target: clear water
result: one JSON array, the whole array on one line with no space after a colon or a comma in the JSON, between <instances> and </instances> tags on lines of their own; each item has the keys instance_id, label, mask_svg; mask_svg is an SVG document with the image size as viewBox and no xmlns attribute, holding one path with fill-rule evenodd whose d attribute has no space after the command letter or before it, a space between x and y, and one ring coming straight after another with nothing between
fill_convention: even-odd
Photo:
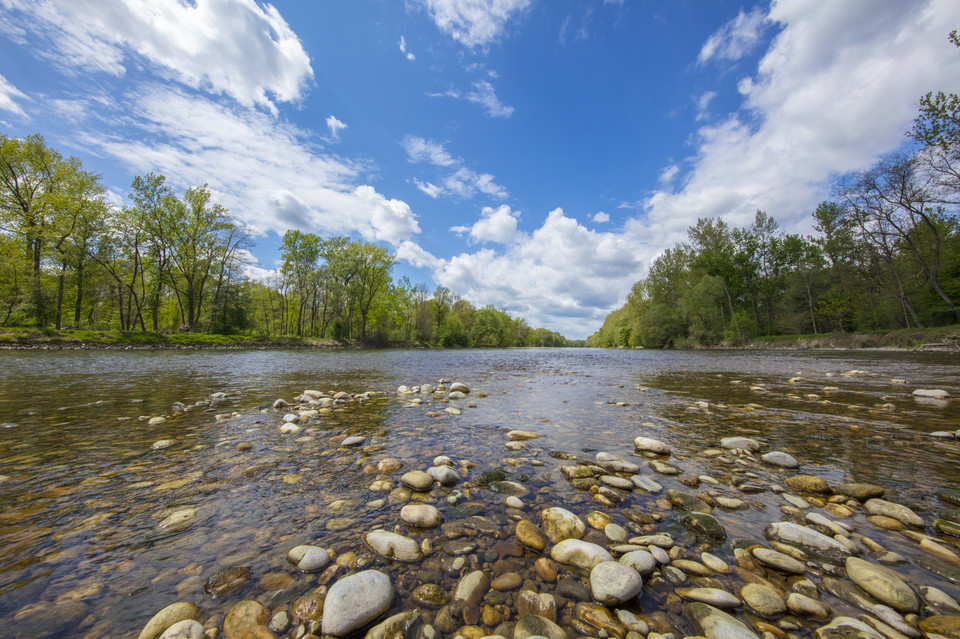
<instances>
[{"instance_id":1,"label":"clear water","mask_svg":"<svg viewBox=\"0 0 960 639\"><path fill-rule=\"evenodd\" d=\"M316 576L298 575L285 561L285 551L297 543L315 543L342 553L363 553L362 532L399 525L399 504L365 505L388 494L369 490L379 458L401 458L405 469L426 469L440 453L475 463L474 473L500 466L532 489L524 516L536 522L540 507L562 505L582 515L601 507L586 493L574 490L560 475L554 450L589 458L599 449L634 461L632 439L641 434L666 440L675 450L672 462L693 474L720 474L697 454L728 435L744 435L799 458L803 471L836 483L852 479L886 486L889 498L911 506L930 523L941 506L936 490L960 485L960 442L930 438L931 431L960 429L960 360L951 354L881 352L676 352L532 349L497 351L218 351L0 352L0 521L0 635L128 636L137 633L156 611L177 600L193 601L215 615L243 597L278 605L316 586ZM281 412L268 409L276 398L292 399L306 389L385 392L371 400L315 419L315 431L280 435ZM782 499L770 492L750 496L754 509L716 514L732 536L763 542L763 526L782 517ZM398 386L445 379L464 381L475 391L466 401L410 407L394 393ZM252 576L246 588L220 601L203 594L203 581L220 566L250 565ZM410 608L409 593L430 565L398 564L372 555L371 565L390 572L399 589L394 608ZM475 487L467 500L501 525L509 523L502 495ZM872 529L859 515L852 519L863 533L908 556L923 553L902 536ZM199 512L192 525L176 533L159 532L156 524L168 514L192 506ZM522 452L505 449L505 432L516 428L543 434ZM270 573L289 573L295 581L284 593L270 593L261 579ZM919 402L910 394L914 388L940 388L952 393L948 402ZM339 448L337 436L357 433L371 438L366 452ZM635 492L621 507L661 512L655 497ZM652 613L663 603L662 593L643 593L637 612ZM960 596L957 586L920 571L916 579ZM448 507L442 497L436 502L449 522L473 511ZM780 484L790 472L771 469L755 481ZM439 530L410 532L411 536L445 541ZM171 447L154 451L150 445L161 439L176 440ZM223 401L194 406L220 391L228 395ZM140 417L168 415L167 422L152 425ZM441 413L448 404L464 409L460 417ZM730 540L714 552L730 559ZM186 412L172 412L174 401L193 406ZM240 440L253 444L245 453L234 449ZM661 478L666 487L684 488L673 479ZM614 509L607 509L618 523L626 520Z\"/></svg>"}]
</instances>

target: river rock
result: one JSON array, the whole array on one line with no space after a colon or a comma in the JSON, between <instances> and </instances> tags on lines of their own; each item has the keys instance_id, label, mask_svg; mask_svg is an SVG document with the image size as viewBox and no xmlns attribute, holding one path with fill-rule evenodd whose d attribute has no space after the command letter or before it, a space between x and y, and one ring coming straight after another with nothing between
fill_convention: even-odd
<instances>
[{"instance_id":1,"label":"river rock","mask_svg":"<svg viewBox=\"0 0 960 639\"><path fill-rule=\"evenodd\" d=\"M923 519L910 509L902 505L876 498L875 498L867 500L864 504L864 509L872 515L878 515L890 517L910 526L923 527L924 525Z\"/></svg>"},{"instance_id":2,"label":"river rock","mask_svg":"<svg viewBox=\"0 0 960 639\"><path fill-rule=\"evenodd\" d=\"M557 616L557 602L553 595L549 593L537 593L531 590L522 590L516 598L517 616L522 617L529 614L536 615L546 618L552 622L556 622Z\"/></svg>"},{"instance_id":3,"label":"river rock","mask_svg":"<svg viewBox=\"0 0 960 639\"><path fill-rule=\"evenodd\" d=\"M394 596L394 589L390 579L386 574L376 570L367 570L339 579L329 590L324 603L322 622L322 634L343 637L367 625L389 609Z\"/></svg>"},{"instance_id":4,"label":"river rock","mask_svg":"<svg viewBox=\"0 0 960 639\"><path fill-rule=\"evenodd\" d=\"M414 539L383 530L375 530L364 535L364 540L374 551L383 556L406 562L418 561L421 557L420 545Z\"/></svg>"},{"instance_id":5,"label":"river rock","mask_svg":"<svg viewBox=\"0 0 960 639\"><path fill-rule=\"evenodd\" d=\"M960 639L960 616L933 615L920 622L920 629L929 636L937 635L953 639Z\"/></svg>"},{"instance_id":6,"label":"river rock","mask_svg":"<svg viewBox=\"0 0 960 639\"><path fill-rule=\"evenodd\" d=\"M723 438L720 443L721 447L729 449L741 449L753 452L759 451L761 446L758 442L752 439L744 437L730 437L726 438Z\"/></svg>"},{"instance_id":7,"label":"river rock","mask_svg":"<svg viewBox=\"0 0 960 639\"><path fill-rule=\"evenodd\" d=\"M401 483L410 488L416 491L428 491L432 486L435 478L426 472L418 470L414 470L403 474L400 479Z\"/></svg>"},{"instance_id":8,"label":"river rock","mask_svg":"<svg viewBox=\"0 0 960 639\"><path fill-rule=\"evenodd\" d=\"M251 600L245 600L233 605L226 614L223 623L223 632L225 639L246 639L251 628L265 624L269 617L269 611L259 602Z\"/></svg>"},{"instance_id":9,"label":"river rock","mask_svg":"<svg viewBox=\"0 0 960 639\"><path fill-rule=\"evenodd\" d=\"M717 519L711 515L705 513L695 512L685 512L679 515L678 520L682 525L696 533L710 538L719 541L726 539L726 533L724 529Z\"/></svg>"},{"instance_id":10,"label":"river rock","mask_svg":"<svg viewBox=\"0 0 960 639\"><path fill-rule=\"evenodd\" d=\"M418 604L433 609L438 609L447 603L448 597L445 591L439 585L431 583L422 584L415 589L412 594L413 600Z\"/></svg>"},{"instance_id":11,"label":"river rock","mask_svg":"<svg viewBox=\"0 0 960 639\"><path fill-rule=\"evenodd\" d=\"M806 595L797 592L793 592L788 595L786 602L787 609L793 614L801 616L808 616L820 620L824 620L828 618L830 614L830 610L822 603Z\"/></svg>"},{"instance_id":12,"label":"river rock","mask_svg":"<svg viewBox=\"0 0 960 639\"><path fill-rule=\"evenodd\" d=\"M768 525L765 530L766 537L791 545L796 546L810 554L825 557L833 561L840 561L850 553L847 547L832 538L807 527L791 522L775 522Z\"/></svg>"},{"instance_id":13,"label":"river rock","mask_svg":"<svg viewBox=\"0 0 960 639\"><path fill-rule=\"evenodd\" d=\"M139 635L137 639L156 639L171 626L181 621L188 620L198 620L202 612L197 606L192 603L186 602L178 602L169 605L157 612L147 623Z\"/></svg>"},{"instance_id":14,"label":"river rock","mask_svg":"<svg viewBox=\"0 0 960 639\"><path fill-rule=\"evenodd\" d=\"M443 518L439 510L432 505L420 503L412 503L404 506L400 512L400 517L405 523L423 528L432 528L437 526L442 522Z\"/></svg>"},{"instance_id":15,"label":"river rock","mask_svg":"<svg viewBox=\"0 0 960 639\"><path fill-rule=\"evenodd\" d=\"M741 600L733 594L719 588L699 587L695 588L677 588L675 593L686 600L704 603L720 608L736 608L742 606Z\"/></svg>"},{"instance_id":16,"label":"river rock","mask_svg":"<svg viewBox=\"0 0 960 639\"><path fill-rule=\"evenodd\" d=\"M557 543L567 539L580 539L585 534L586 528L584 522L575 514L563 508L557 507L545 508L540 514L544 532L551 543Z\"/></svg>"},{"instance_id":17,"label":"river rock","mask_svg":"<svg viewBox=\"0 0 960 639\"><path fill-rule=\"evenodd\" d=\"M642 588L642 578L636 570L622 563L611 560L599 563L590 572L590 585L592 596L597 602L607 605L620 605L636 596Z\"/></svg>"},{"instance_id":18,"label":"river rock","mask_svg":"<svg viewBox=\"0 0 960 639\"><path fill-rule=\"evenodd\" d=\"M627 491L633 491L634 485L632 481L623 477L612 475L603 475L598 479L603 483L614 488Z\"/></svg>"},{"instance_id":19,"label":"river rock","mask_svg":"<svg viewBox=\"0 0 960 639\"><path fill-rule=\"evenodd\" d=\"M942 389L915 389L912 394L913 396L918 397L940 399L948 398L951 394L947 391Z\"/></svg>"},{"instance_id":20,"label":"river rock","mask_svg":"<svg viewBox=\"0 0 960 639\"><path fill-rule=\"evenodd\" d=\"M634 475L629 478L633 483L635 487L645 491L649 493L654 494L662 490L663 486L654 480L650 476L644 475Z\"/></svg>"},{"instance_id":21,"label":"river rock","mask_svg":"<svg viewBox=\"0 0 960 639\"><path fill-rule=\"evenodd\" d=\"M490 581L490 588L499 591L511 591L519 589L523 582L523 578L517 572L506 572L499 575Z\"/></svg>"},{"instance_id":22,"label":"river rock","mask_svg":"<svg viewBox=\"0 0 960 639\"><path fill-rule=\"evenodd\" d=\"M546 548L548 539L544 533L534 524L526 520L519 520L517 524L515 533L519 542L523 545L538 552L543 552Z\"/></svg>"},{"instance_id":23,"label":"river rock","mask_svg":"<svg viewBox=\"0 0 960 639\"><path fill-rule=\"evenodd\" d=\"M204 585L204 591L213 598L221 598L233 593L243 588L249 579L251 572L251 567L232 566L221 568L215 571L206 581Z\"/></svg>"},{"instance_id":24,"label":"river rock","mask_svg":"<svg viewBox=\"0 0 960 639\"><path fill-rule=\"evenodd\" d=\"M786 468L798 468L800 464L793 456L782 451L772 451L763 455L761 458L765 463L775 466Z\"/></svg>"},{"instance_id":25,"label":"river rock","mask_svg":"<svg viewBox=\"0 0 960 639\"><path fill-rule=\"evenodd\" d=\"M674 489L668 489L665 495L668 501L679 509L689 511L704 513L709 513L713 510L710 506L698 498L682 491Z\"/></svg>"},{"instance_id":26,"label":"river rock","mask_svg":"<svg viewBox=\"0 0 960 639\"><path fill-rule=\"evenodd\" d=\"M815 630L813 634L814 639L884 639L883 635L876 631L866 624L850 617L840 616L834 618L830 623Z\"/></svg>"},{"instance_id":27,"label":"river rock","mask_svg":"<svg viewBox=\"0 0 960 639\"><path fill-rule=\"evenodd\" d=\"M622 623L613 614L608 608L603 605L587 602L582 602L577 604L575 611L575 615L577 619L584 622L589 625L602 631L601 635L623 637L626 633L626 629Z\"/></svg>"},{"instance_id":28,"label":"river rock","mask_svg":"<svg viewBox=\"0 0 960 639\"><path fill-rule=\"evenodd\" d=\"M304 545L300 545L295 547L289 551L287 557L290 562L296 564L298 569L302 572L314 572L323 569L330 562L331 558L327 550L316 546Z\"/></svg>"},{"instance_id":29,"label":"river rock","mask_svg":"<svg viewBox=\"0 0 960 639\"><path fill-rule=\"evenodd\" d=\"M198 512L196 508L186 508L175 512L165 518L157 524L157 529L166 533L176 532L191 526Z\"/></svg>"},{"instance_id":30,"label":"river rock","mask_svg":"<svg viewBox=\"0 0 960 639\"><path fill-rule=\"evenodd\" d=\"M602 452L598 452L595 457L597 464L603 468L616 472L637 473L640 469L639 465L625 461L610 453Z\"/></svg>"},{"instance_id":31,"label":"river rock","mask_svg":"<svg viewBox=\"0 0 960 639\"><path fill-rule=\"evenodd\" d=\"M929 586L921 586L920 592L926 603L941 612L947 612L951 614L960 614L960 604L952 597L945 592L937 588Z\"/></svg>"},{"instance_id":32,"label":"river rock","mask_svg":"<svg viewBox=\"0 0 960 639\"><path fill-rule=\"evenodd\" d=\"M758 583L748 583L739 589L739 596L746 604L749 609L760 617L771 618L779 616L786 612L786 607L784 602L775 590L771 587L767 585Z\"/></svg>"},{"instance_id":33,"label":"river rock","mask_svg":"<svg viewBox=\"0 0 960 639\"><path fill-rule=\"evenodd\" d=\"M806 567L803 563L792 557L780 552L765 548L759 547L753 549L752 554L762 563L766 565L782 571L794 574L804 574L806 571Z\"/></svg>"},{"instance_id":34,"label":"river rock","mask_svg":"<svg viewBox=\"0 0 960 639\"><path fill-rule=\"evenodd\" d=\"M872 564L864 560L854 557L848 557L846 561L846 568L849 578L864 590L883 603L888 605L901 612L917 612L920 607L920 600L911 588L893 572L887 568Z\"/></svg>"},{"instance_id":35,"label":"river rock","mask_svg":"<svg viewBox=\"0 0 960 639\"><path fill-rule=\"evenodd\" d=\"M507 432L506 436L508 440L517 441L525 441L539 438L543 435L529 431L517 430L512 430Z\"/></svg>"},{"instance_id":36,"label":"river rock","mask_svg":"<svg viewBox=\"0 0 960 639\"><path fill-rule=\"evenodd\" d=\"M482 570L476 570L463 576L457 584L453 593L453 602L462 602L466 606L477 605L483 598L489 589L490 585L489 577Z\"/></svg>"},{"instance_id":37,"label":"river rock","mask_svg":"<svg viewBox=\"0 0 960 639\"><path fill-rule=\"evenodd\" d=\"M870 499L882 497L885 492L884 488L875 484L851 482L841 484L836 487L837 492L851 498L856 499L862 503Z\"/></svg>"},{"instance_id":38,"label":"river rock","mask_svg":"<svg viewBox=\"0 0 960 639\"><path fill-rule=\"evenodd\" d=\"M167 448L174 445L177 442L174 440L159 440L154 442L151 447L153 450L157 450Z\"/></svg>"},{"instance_id":39,"label":"river rock","mask_svg":"<svg viewBox=\"0 0 960 639\"><path fill-rule=\"evenodd\" d=\"M546 618L536 615L525 615L520 618L515 627L514 632L513 639L529 639L532 637L542 637L546 639L567 639L566 632L556 624Z\"/></svg>"},{"instance_id":40,"label":"river rock","mask_svg":"<svg viewBox=\"0 0 960 639\"><path fill-rule=\"evenodd\" d=\"M446 396L451 400L464 400L467 396L466 394L460 391L452 391Z\"/></svg>"},{"instance_id":41,"label":"river rock","mask_svg":"<svg viewBox=\"0 0 960 639\"><path fill-rule=\"evenodd\" d=\"M689 602L684 605L684 611L686 615L694 624L701 634L708 639L759 639L752 630L736 618L710 605L700 602Z\"/></svg>"},{"instance_id":42,"label":"river rock","mask_svg":"<svg viewBox=\"0 0 960 639\"><path fill-rule=\"evenodd\" d=\"M160 639L203 639L205 630L203 625L194 620L183 620L172 625L160 635Z\"/></svg>"},{"instance_id":43,"label":"river rock","mask_svg":"<svg viewBox=\"0 0 960 639\"><path fill-rule=\"evenodd\" d=\"M671 452L670 446L660 440L639 436L634 439L635 447L637 451L646 452L650 452L663 455L669 455Z\"/></svg>"},{"instance_id":44,"label":"river rock","mask_svg":"<svg viewBox=\"0 0 960 639\"><path fill-rule=\"evenodd\" d=\"M466 394L470 394L471 390L466 384L459 382L453 382L449 387L449 392L460 392Z\"/></svg>"},{"instance_id":45,"label":"river rock","mask_svg":"<svg viewBox=\"0 0 960 639\"><path fill-rule=\"evenodd\" d=\"M460 480L460 476L454 469L447 465L438 465L430 467L426 472L435 480L443 486L452 486L457 484Z\"/></svg>"},{"instance_id":46,"label":"river rock","mask_svg":"<svg viewBox=\"0 0 960 639\"><path fill-rule=\"evenodd\" d=\"M787 485L794 490L801 492L824 494L828 494L832 491L826 481L818 477L810 475L796 475L785 479Z\"/></svg>"},{"instance_id":47,"label":"river rock","mask_svg":"<svg viewBox=\"0 0 960 639\"><path fill-rule=\"evenodd\" d=\"M657 561L651 553L644 550L635 550L625 553L620 557L619 562L633 569L642 576L648 575L656 569L657 565Z\"/></svg>"},{"instance_id":48,"label":"river rock","mask_svg":"<svg viewBox=\"0 0 960 639\"><path fill-rule=\"evenodd\" d=\"M411 630L415 631L422 621L418 612L402 612L389 617L366 632L363 639L391 639L398 637L410 636Z\"/></svg>"},{"instance_id":49,"label":"river rock","mask_svg":"<svg viewBox=\"0 0 960 639\"><path fill-rule=\"evenodd\" d=\"M568 538L557 543L550 551L551 557L559 563L575 565L586 570L591 570L598 564L605 561L613 561L613 557L603 548L595 544L576 539Z\"/></svg>"}]
</instances>

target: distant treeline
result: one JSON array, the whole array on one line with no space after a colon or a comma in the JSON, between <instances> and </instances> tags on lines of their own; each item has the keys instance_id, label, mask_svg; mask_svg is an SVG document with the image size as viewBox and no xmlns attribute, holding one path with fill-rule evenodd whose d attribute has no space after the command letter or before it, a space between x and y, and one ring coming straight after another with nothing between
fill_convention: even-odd
<instances>
[{"instance_id":1,"label":"distant treeline","mask_svg":"<svg viewBox=\"0 0 960 639\"><path fill-rule=\"evenodd\" d=\"M561 334L535 328L493 306L476 309L443 286L430 293L425 287L391 277L396 258L383 247L345 237L327 237L291 230L284 234L280 269L265 281L253 281L245 275L252 239L213 198L204 184L177 195L162 175L151 173L134 178L128 206L110 206L100 176L85 170L78 158L64 157L37 135L15 138L0 134L0 326L153 332L195 332L283 337L354 339L370 343L486 347L571 345Z\"/></svg>"},{"instance_id":2,"label":"distant treeline","mask_svg":"<svg viewBox=\"0 0 960 639\"><path fill-rule=\"evenodd\" d=\"M929 327L960 323L960 227L957 210L960 203L960 96L938 92L925 95L910 135L918 144L914 153L892 153L867 170L843 177L835 186L833 200L821 203L813 213L816 233L809 236L782 233L773 218L759 210L751 226L733 229L721 219L701 219L688 230L688 241L667 250L654 261L647 276L634 285L625 305L608 316L601 330L586 340L590 346L655 347L737 344L761 336L834 332L865 332L888 329ZM960 47L957 31L950 34L951 42Z\"/></svg>"}]
</instances>

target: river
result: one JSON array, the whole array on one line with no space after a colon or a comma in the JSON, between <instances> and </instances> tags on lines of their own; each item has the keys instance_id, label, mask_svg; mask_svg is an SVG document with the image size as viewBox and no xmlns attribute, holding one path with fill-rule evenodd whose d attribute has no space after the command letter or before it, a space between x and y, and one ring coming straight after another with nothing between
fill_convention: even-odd
<instances>
[{"instance_id":1,"label":"river","mask_svg":"<svg viewBox=\"0 0 960 639\"><path fill-rule=\"evenodd\" d=\"M744 500L745 509L713 509L729 536L710 551L733 565L735 539L764 543L764 525L789 518L780 487L790 474L813 474L834 485L850 480L884 486L885 498L908 506L924 518L927 534L942 507L937 491L959 487L960 440L931 437L931 432L960 430L960 360L954 355L929 353L749 351L671 352L578 349L521 349L460 351L3 351L0 359L0 636L135 637L155 612L175 601L193 601L212 626L240 599L256 599L276 611L317 586L317 575L298 574L285 555L296 544L315 544L334 551L349 568L370 567L388 571L398 591L390 612L412 609L411 590L433 580L449 593L458 578L443 555L446 539L478 532L405 529L397 514L410 495L396 490L403 471L428 469L436 455L448 455L473 487L436 488L421 500L438 506L448 523L480 514L505 530L521 517L540 525L539 510L559 504L584 518L597 509L631 530L624 508L657 514L657 527L684 538L662 493L624 492L615 506L606 507L562 477L559 467L606 451L650 470L634 450L633 439L640 434L667 442L684 476L711 476L720 481L691 488L672 476L654 476L666 488L719 493ZM800 460L798 471L751 464L747 477L763 490L744 495L733 473L702 453L730 435L748 437ZM271 408L278 397L291 403L307 389L330 393L370 394L316 415L296 434L279 433L285 410ZM437 550L419 563L397 563L370 552L360 536L370 530L395 528L419 540L431 538ZM666 629L697 634L671 601L673 584L652 578L629 608ZM857 532L908 559L925 554L911 538L870 524L857 504L848 520ZM477 473L498 468L530 491L521 509L504 506L504 496L475 482ZM203 592L205 580L224 565L250 567L250 578L235 592L216 600ZM435 384L442 378L468 385L468 398L454 401L396 395L399 385ZM958 598L960 586L910 563L899 569L917 585L933 585ZM466 565L496 572L497 555L481 535ZM528 555L507 555L510 566L544 593L554 586L537 578ZM490 621L516 621L513 594L490 599ZM505 446L510 429L542 434L513 451ZM196 513L185 527L157 528L172 513L194 509ZM911 393L918 388L947 390L952 400L917 399ZM378 475L376 464L385 457L399 459L403 470ZM857 615L848 603L822 593L832 610ZM344 435L368 437L359 449L340 446ZM821 622L802 619L794 632L807 635ZM376 479L390 482L394 492L370 490ZM957 538L940 535L940 543L958 553ZM455 489L464 494L455 506L445 499ZM424 619L430 623L437 611L423 607ZM558 616L572 616L572 602Z\"/></svg>"}]
</instances>

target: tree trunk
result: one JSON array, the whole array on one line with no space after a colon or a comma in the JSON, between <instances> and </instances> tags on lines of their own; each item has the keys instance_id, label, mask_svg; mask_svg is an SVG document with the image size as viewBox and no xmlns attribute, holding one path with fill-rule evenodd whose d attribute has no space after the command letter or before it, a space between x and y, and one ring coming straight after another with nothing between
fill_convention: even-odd
<instances>
[{"instance_id":1,"label":"tree trunk","mask_svg":"<svg viewBox=\"0 0 960 639\"><path fill-rule=\"evenodd\" d=\"M66 260L62 260L61 269L58 279L58 290L56 314L56 330L61 330L62 326L62 307L64 291L64 287L65 273L67 265Z\"/></svg>"}]
</instances>

